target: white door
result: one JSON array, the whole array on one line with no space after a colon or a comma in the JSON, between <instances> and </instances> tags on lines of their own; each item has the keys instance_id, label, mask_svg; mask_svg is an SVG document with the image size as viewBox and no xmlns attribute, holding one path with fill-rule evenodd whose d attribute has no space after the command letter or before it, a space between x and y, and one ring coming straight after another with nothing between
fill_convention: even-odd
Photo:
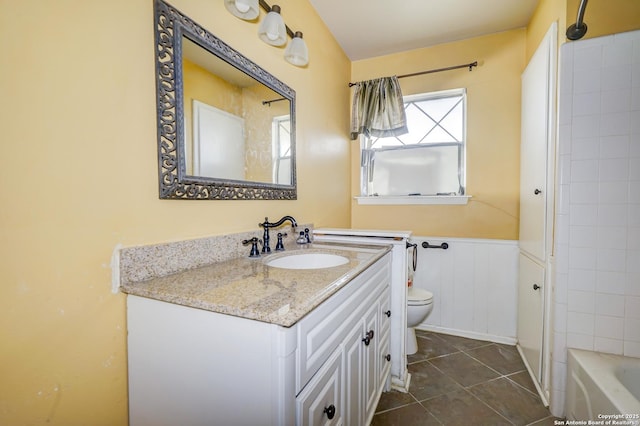
<instances>
[{"instance_id":1,"label":"white door","mask_svg":"<svg viewBox=\"0 0 640 426\"><path fill-rule=\"evenodd\" d=\"M550 125L551 43L545 38L531 59L522 76L521 144L520 205L520 230L519 241L521 249L543 261L546 255L546 213L548 140L550 133Z\"/></svg>"},{"instance_id":2,"label":"white door","mask_svg":"<svg viewBox=\"0 0 640 426\"><path fill-rule=\"evenodd\" d=\"M193 100L193 135L194 145L193 154L194 166L194 176L214 177L223 179L245 180L245 153L244 130L244 119L198 101Z\"/></svg>"},{"instance_id":3,"label":"white door","mask_svg":"<svg viewBox=\"0 0 640 426\"><path fill-rule=\"evenodd\" d=\"M545 273L545 268L522 253L519 257L518 317L517 331L519 347L534 377L539 384L541 380L543 336L543 317Z\"/></svg>"}]
</instances>

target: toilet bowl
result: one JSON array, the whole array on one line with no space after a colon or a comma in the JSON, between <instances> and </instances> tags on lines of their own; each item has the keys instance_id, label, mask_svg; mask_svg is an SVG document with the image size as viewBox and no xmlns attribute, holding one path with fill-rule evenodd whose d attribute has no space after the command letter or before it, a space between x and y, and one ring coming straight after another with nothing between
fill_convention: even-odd
<instances>
[{"instance_id":1,"label":"toilet bowl","mask_svg":"<svg viewBox=\"0 0 640 426\"><path fill-rule=\"evenodd\" d=\"M410 287L407 292L407 319L406 342L406 354L409 355L417 353L417 341L414 327L418 325L426 319L433 309L433 295L431 292L413 287Z\"/></svg>"}]
</instances>

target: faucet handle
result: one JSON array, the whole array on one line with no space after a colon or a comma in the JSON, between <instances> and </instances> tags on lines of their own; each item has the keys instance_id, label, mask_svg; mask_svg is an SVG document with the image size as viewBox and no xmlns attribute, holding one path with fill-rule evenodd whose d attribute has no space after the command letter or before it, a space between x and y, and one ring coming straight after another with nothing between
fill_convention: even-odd
<instances>
[{"instance_id":1,"label":"faucet handle","mask_svg":"<svg viewBox=\"0 0 640 426\"><path fill-rule=\"evenodd\" d=\"M307 240L305 236L304 231L300 231L298 238L296 239L296 243L299 244L307 244Z\"/></svg>"},{"instance_id":2,"label":"faucet handle","mask_svg":"<svg viewBox=\"0 0 640 426\"><path fill-rule=\"evenodd\" d=\"M258 242L262 242L257 237L253 237L253 238L247 240L243 240L242 243L244 245L252 244L251 249L249 257L260 257L260 253L258 247Z\"/></svg>"},{"instance_id":3,"label":"faucet handle","mask_svg":"<svg viewBox=\"0 0 640 426\"><path fill-rule=\"evenodd\" d=\"M277 251L284 251L285 249L283 243L283 237L287 237L287 233L278 233L277 236L277 243L275 249Z\"/></svg>"}]
</instances>

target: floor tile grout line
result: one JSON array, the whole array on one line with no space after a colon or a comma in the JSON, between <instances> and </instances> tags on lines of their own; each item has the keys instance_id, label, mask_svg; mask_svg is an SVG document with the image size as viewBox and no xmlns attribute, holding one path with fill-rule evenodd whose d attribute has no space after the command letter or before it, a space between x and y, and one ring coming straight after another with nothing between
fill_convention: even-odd
<instances>
[{"instance_id":1,"label":"floor tile grout line","mask_svg":"<svg viewBox=\"0 0 640 426\"><path fill-rule=\"evenodd\" d=\"M512 425L515 425L515 423L503 415L493 407L486 402L475 395L465 388L465 391L474 398L483 404L497 414L504 419L509 423ZM482 382L479 384L485 383L487 382Z\"/></svg>"},{"instance_id":2,"label":"floor tile grout line","mask_svg":"<svg viewBox=\"0 0 640 426\"><path fill-rule=\"evenodd\" d=\"M509 378L508 375L514 374L527 370L520 370L516 372L512 372L507 375L500 372L463 350L459 351L463 353L471 359L479 363L499 375L498 376L472 385L466 386L463 385L432 363L430 363L434 368L457 384L461 386L464 390L486 406L512 424L515 424L500 413L488 403L475 395L469 391L469 388L501 379L505 379L523 389L529 393L532 393L530 391ZM477 347L484 347L492 345L494 344L489 342L489 344ZM430 359L436 359L441 357L435 357ZM429 362L430 358L425 361ZM537 396L536 394L532 394L533 396ZM434 417L436 416L432 413L431 413ZM541 420L540 418L535 421ZM447 394L441 394L442 396ZM478 348L473 348L473 350ZM444 355L443 357L448 355Z\"/></svg>"},{"instance_id":3,"label":"floor tile grout line","mask_svg":"<svg viewBox=\"0 0 640 426\"><path fill-rule=\"evenodd\" d=\"M520 384L514 380L510 378L510 376L524 372L527 372L528 375L528 370L525 369L517 372L511 373L508 375L503 376L519 387L530 393L535 397L539 399L540 399L540 395L536 392L534 392Z\"/></svg>"},{"instance_id":4,"label":"floor tile grout line","mask_svg":"<svg viewBox=\"0 0 640 426\"><path fill-rule=\"evenodd\" d=\"M410 391L407 392L413 401L409 403L390 408L386 410L374 413L377 415L405 408L416 403L420 404L427 414L440 424L444 424L441 420L423 404L431 400L462 390L468 395L489 409L513 426L515 423L502 414L488 402L471 392L470 388L495 381L501 379L507 379L510 384L514 385L518 388L526 391L526 395L530 395L534 397L540 402L539 395L512 379L515 375L528 371L525 369L513 371L504 374L477 358L468 352L494 345L500 349L500 344L493 342L483 342L474 347L458 346L454 345L438 334L433 332L428 332L424 337L418 335L419 339L433 342L434 344L443 343L455 351L428 358L420 359L411 362L407 362L408 366L418 367L420 364L425 362L443 376L455 383L460 388L421 400L420 400ZM461 353L465 354L470 360L478 363L499 376L468 386L464 386L451 376L436 366L430 361ZM545 419L554 418L550 413L546 416L526 424L530 426ZM495 359L499 361L500 357Z\"/></svg>"}]
</instances>

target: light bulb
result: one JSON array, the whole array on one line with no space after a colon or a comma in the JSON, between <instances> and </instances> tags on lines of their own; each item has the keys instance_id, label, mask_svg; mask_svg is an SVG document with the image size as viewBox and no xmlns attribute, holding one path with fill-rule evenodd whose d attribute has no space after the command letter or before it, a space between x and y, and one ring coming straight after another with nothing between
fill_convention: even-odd
<instances>
[{"instance_id":1,"label":"light bulb","mask_svg":"<svg viewBox=\"0 0 640 426\"><path fill-rule=\"evenodd\" d=\"M235 4L236 10L237 8L240 12L244 14L245 13L250 9L250 5L247 4L242 2L243 1L236 1Z\"/></svg>"}]
</instances>

